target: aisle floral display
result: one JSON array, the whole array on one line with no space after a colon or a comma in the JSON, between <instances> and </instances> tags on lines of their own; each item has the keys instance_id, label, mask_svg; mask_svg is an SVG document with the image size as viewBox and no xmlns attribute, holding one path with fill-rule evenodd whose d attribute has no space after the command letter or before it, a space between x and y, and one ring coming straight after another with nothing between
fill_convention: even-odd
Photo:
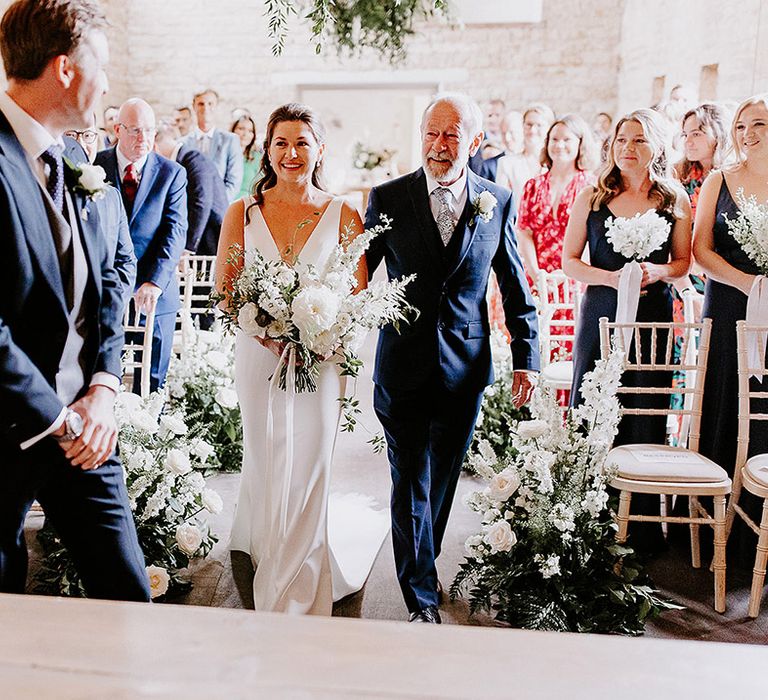
<instances>
[{"instance_id":1,"label":"aisle floral display","mask_svg":"<svg viewBox=\"0 0 768 700\"><path fill-rule=\"evenodd\" d=\"M532 402L532 420L520 421L513 430L511 450L500 457L488 441L482 441L471 459L471 467L487 484L484 489L468 494L464 503L482 516L482 531L466 541L467 556L452 586L451 595L468 594L472 612L488 611L498 620L519 628L637 635L643 632L646 620L676 606L662 599L643 573L632 549L615 543L616 528L609 511L607 484L611 476L604 469L605 459L615 436L620 415L616 393L622 371L622 358L615 352L608 360L600 360L594 372L585 376L581 391L586 402L563 418L562 410L549 390L537 389Z\"/></svg>"},{"instance_id":2,"label":"aisle floral display","mask_svg":"<svg viewBox=\"0 0 768 700\"><path fill-rule=\"evenodd\" d=\"M234 338L228 334L224 334L218 324L208 331L196 329L188 319L184 334L184 348L180 356L173 356L167 378L168 410L183 416L186 423L194 433L212 447L214 453L206 463L207 468L227 472L240 471L242 462L242 427L240 409L234 385Z\"/></svg>"},{"instance_id":3,"label":"aisle floral display","mask_svg":"<svg viewBox=\"0 0 768 700\"><path fill-rule=\"evenodd\" d=\"M207 515L220 513L224 504L218 493L208 488L202 473L213 456L212 447L198 436L193 436L179 413L163 413L165 398L162 393L154 393L144 400L131 393L121 393L116 404L116 413L119 425L119 445L125 473L130 504L136 523L139 540L146 559L153 599L182 592L191 585L182 578L182 573L193 560L207 555L217 540L208 528ZM47 524L39 534L45 557L37 580L41 589L52 594L70 596L84 596L81 583L67 552L51 527Z\"/></svg>"}]
</instances>

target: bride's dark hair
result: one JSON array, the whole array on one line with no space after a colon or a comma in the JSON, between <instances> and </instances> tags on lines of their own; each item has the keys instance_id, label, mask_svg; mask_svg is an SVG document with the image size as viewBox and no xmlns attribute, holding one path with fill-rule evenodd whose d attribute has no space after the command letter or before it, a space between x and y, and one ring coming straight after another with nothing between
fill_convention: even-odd
<instances>
[{"instance_id":1,"label":"bride's dark hair","mask_svg":"<svg viewBox=\"0 0 768 700\"><path fill-rule=\"evenodd\" d=\"M308 126L318 144L323 144L325 140L325 129L318 116L308 106L297 103L289 103L276 108L268 119L259 176L254 185L252 193L254 201L246 210L245 219L247 224L250 219L249 212L252 207L261 205L264 201L263 192L275 186L277 182L277 176L269 158L269 148L276 128L281 122L300 121ZM318 161L312 174L312 185L324 191L323 166L322 161Z\"/></svg>"}]
</instances>

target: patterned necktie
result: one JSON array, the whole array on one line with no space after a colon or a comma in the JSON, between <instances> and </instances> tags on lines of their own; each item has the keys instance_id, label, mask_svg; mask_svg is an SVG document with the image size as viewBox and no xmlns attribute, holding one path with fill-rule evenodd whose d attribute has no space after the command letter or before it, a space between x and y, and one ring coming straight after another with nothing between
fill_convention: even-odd
<instances>
[{"instance_id":1,"label":"patterned necktie","mask_svg":"<svg viewBox=\"0 0 768 700\"><path fill-rule=\"evenodd\" d=\"M63 212L64 200L64 175L62 154L63 150L61 146L55 144L51 146L40 156L44 163L49 166L49 172L47 180L47 190L59 212Z\"/></svg>"},{"instance_id":2,"label":"patterned necktie","mask_svg":"<svg viewBox=\"0 0 768 700\"><path fill-rule=\"evenodd\" d=\"M453 234L455 226L452 210L450 205L452 196L450 190L444 187L438 187L433 192L440 205L436 219L437 227L444 245L447 246Z\"/></svg>"},{"instance_id":3,"label":"patterned necktie","mask_svg":"<svg viewBox=\"0 0 768 700\"><path fill-rule=\"evenodd\" d=\"M131 163L126 167L122 184L122 189L124 196L129 203L133 205L138 188L138 182L135 175L134 164Z\"/></svg>"}]
</instances>

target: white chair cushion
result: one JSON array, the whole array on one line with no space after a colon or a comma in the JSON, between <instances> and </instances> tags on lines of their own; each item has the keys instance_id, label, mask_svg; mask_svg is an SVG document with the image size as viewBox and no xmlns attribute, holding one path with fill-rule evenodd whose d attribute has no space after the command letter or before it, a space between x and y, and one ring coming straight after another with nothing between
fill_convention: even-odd
<instances>
[{"instance_id":1,"label":"white chair cushion","mask_svg":"<svg viewBox=\"0 0 768 700\"><path fill-rule=\"evenodd\" d=\"M651 444L633 444L620 446L612 449L607 456L606 464L618 468L618 477L641 481L687 483L717 483L729 478L725 470L709 459L695 452L682 448Z\"/></svg>"},{"instance_id":2,"label":"white chair cushion","mask_svg":"<svg viewBox=\"0 0 768 700\"><path fill-rule=\"evenodd\" d=\"M745 468L750 477L757 482L768 487L768 453L756 455L748 459L745 465Z\"/></svg>"},{"instance_id":3,"label":"white chair cushion","mask_svg":"<svg viewBox=\"0 0 768 700\"><path fill-rule=\"evenodd\" d=\"M545 382L571 383L573 375L573 361L557 361L549 364L541 371L540 379Z\"/></svg>"}]
</instances>

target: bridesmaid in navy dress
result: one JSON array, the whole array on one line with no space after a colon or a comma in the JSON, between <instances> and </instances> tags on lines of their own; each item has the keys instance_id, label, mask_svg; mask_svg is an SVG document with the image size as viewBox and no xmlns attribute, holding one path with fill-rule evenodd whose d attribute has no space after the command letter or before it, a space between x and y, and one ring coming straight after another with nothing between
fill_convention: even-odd
<instances>
[{"instance_id":1,"label":"bridesmaid in navy dress","mask_svg":"<svg viewBox=\"0 0 768 700\"><path fill-rule=\"evenodd\" d=\"M705 181L700 191L695 227L694 256L707 276L703 316L713 320L709 364L705 382L701 430L700 451L721 466L732 476L734 471L737 447L738 415L737 358L736 349L736 322L745 318L748 294L759 271L728 231L725 215L732 219L740 212L734 198L741 188L746 196L754 195L760 203L768 201L768 94L750 98L740 105L735 115L732 130L733 147L737 160L737 164L721 172L714 172ZM750 452L763 452L767 450L768 426L756 422L752 427ZM754 556L754 539L748 552L745 546L745 558ZM749 539L734 533L734 539L744 545ZM742 506L748 506L748 494L742 494ZM735 528L741 522L737 518Z\"/></svg>"},{"instance_id":2,"label":"bridesmaid in navy dress","mask_svg":"<svg viewBox=\"0 0 768 700\"><path fill-rule=\"evenodd\" d=\"M563 270L570 277L588 285L582 304L574 351L574 375L571 394L571 405L579 405L582 400L580 389L584 375L593 369L600 356L599 319L604 316L615 321L618 286L622 268L629 260L616 252L606 237L605 223L608 216L629 218L653 209L671 224L670 238L643 263L642 291L637 316L638 321L668 322L672 320L671 280L688 274L691 257L691 225L690 202L683 189L671 177L666 152L664 126L655 112L642 108L617 121L605 165L596 187L585 190L576 198L566 232L563 251ZM666 424L664 417L639 417L627 416L621 422L615 444L642 443L665 444ZM663 545L662 531L658 524L631 523L630 534L635 547L653 551ZM632 513L659 513L659 496L633 495ZM626 406L664 407L668 405L669 396L661 395L654 397L622 397ZM588 245L590 263L582 261L582 256ZM627 384L638 379L627 374L622 381ZM652 379L654 384L667 378L657 376Z\"/></svg>"}]
</instances>

